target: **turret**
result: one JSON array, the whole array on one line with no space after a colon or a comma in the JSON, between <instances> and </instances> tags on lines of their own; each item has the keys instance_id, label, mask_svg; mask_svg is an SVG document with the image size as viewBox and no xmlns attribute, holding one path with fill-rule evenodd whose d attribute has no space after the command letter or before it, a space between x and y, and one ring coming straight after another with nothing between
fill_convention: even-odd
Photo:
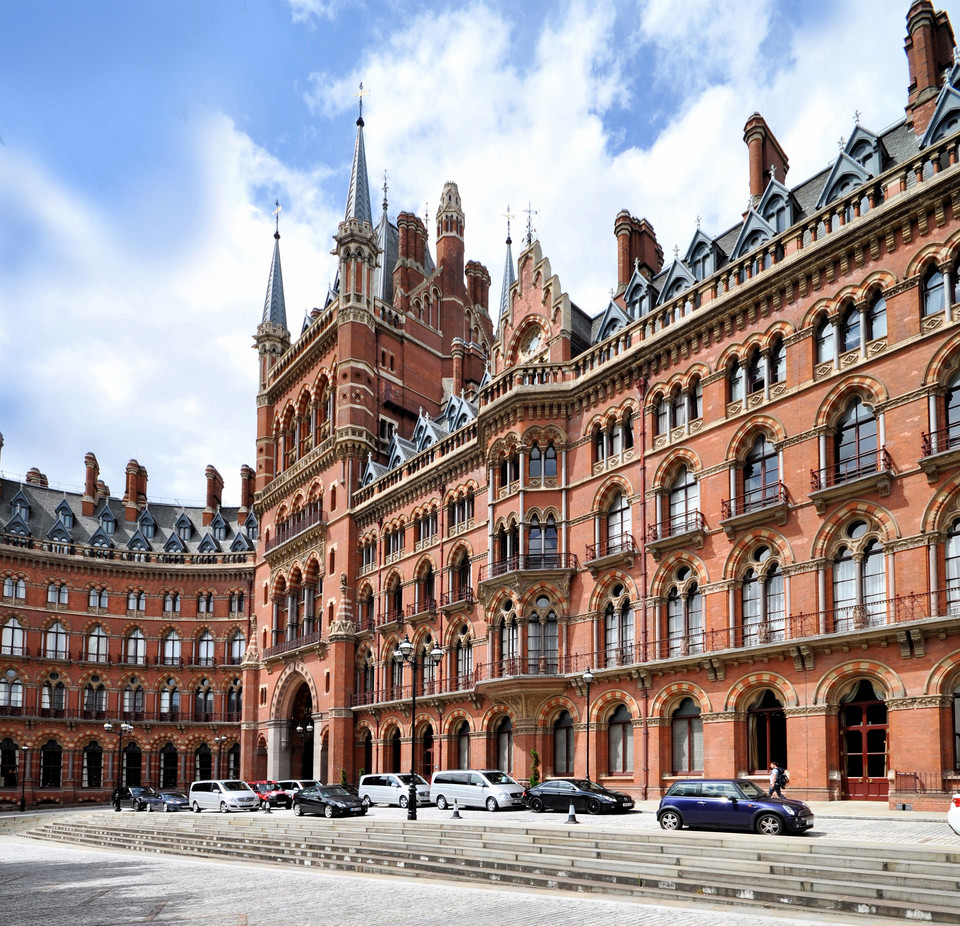
<instances>
[{"instance_id":1,"label":"turret","mask_svg":"<svg viewBox=\"0 0 960 926\"><path fill-rule=\"evenodd\" d=\"M441 278L441 288L446 295L456 295L464 292L464 226L465 222L458 189L455 183L447 182L444 186L437 212L437 263Z\"/></svg>"}]
</instances>

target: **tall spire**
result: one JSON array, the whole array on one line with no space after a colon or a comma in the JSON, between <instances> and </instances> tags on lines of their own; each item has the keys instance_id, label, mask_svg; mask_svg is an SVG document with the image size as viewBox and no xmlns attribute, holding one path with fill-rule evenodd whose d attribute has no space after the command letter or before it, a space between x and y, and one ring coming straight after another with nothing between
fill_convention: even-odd
<instances>
[{"instance_id":1,"label":"tall spire","mask_svg":"<svg viewBox=\"0 0 960 926\"><path fill-rule=\"evenodd\" d=\"M514 217L510 212L510 208L508 204L505 216L507 220L506 254L503 281L498 319L503 317L507 311L509 303L509 292L510 288L516 279L511 247L512 243L510 231L510 221Z\"/></svg>"},{"instance_id":2,"label":"tall spire","mask_svg":"<svg viewBox=\"0 0 960 926\"><path fill-rule=\"evenodd\" d=\"M363 136L364 121L362 115L362 98L368 91L364 90L361 82L358 95L360 110L356 123L357 127L357 135L344 221L354 218L362 222L366 222L372 226L372 216L368 177Z\"/></svg>"},{"instance_id":3,"label":"tall spire","mask_svg":"<svg viewBox=\"0 0 960 926\"><path fill-rule=\"evenodd\" d=\"M281 208L278 200L273 214L276 218L275 243L267 289L262 322L276 325L286 329L287 325L286 321L285 304L279 247L279 215Z\"/></svg>"}]
</instances>

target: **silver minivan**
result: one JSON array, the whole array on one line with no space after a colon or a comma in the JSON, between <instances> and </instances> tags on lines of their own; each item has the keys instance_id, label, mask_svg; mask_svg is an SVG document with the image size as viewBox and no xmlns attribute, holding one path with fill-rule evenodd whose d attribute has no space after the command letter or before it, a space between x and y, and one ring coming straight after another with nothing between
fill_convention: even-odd
<instances>
[{"instance_id":1,"label":"silver minivan","mask_svg":"<svg viewBox=\"0 0 960 926\"><path fill-rule=\"evenodd\" d=\"M256 792L244 781L236 780L202 780L191 783L188 797L190 809L199 814L202 810L218 810L223 813L234 811L257 811L260 806L260 799Z\"/></svg>"},{"instance_id":2,"label":"silver minivan","mask_svg":"<svg viewBox=\"0 0 960 926\"><path fill-rule=\"evenodd\" d=\"M457 802L461 806L485 807L490 811L509 808L523 808L523 787L508 775L500 770L452 770L433 773L429 797L441 811Z\"/></svg>"},{"instance_id":3,"label":"silver minivan","mask_svg":"<svg viewBox=\"0 0 960 926\"><path fill-rule=\"evenodd\" d=\"M358 788L358 794L367 806L380 803L395 805L406 808L409 802L410 774L385 773L365 775L361 777ZM429 783L419 775L415 775L417 805L427 805L431 803Z\"/></svg>"}]
</instances>

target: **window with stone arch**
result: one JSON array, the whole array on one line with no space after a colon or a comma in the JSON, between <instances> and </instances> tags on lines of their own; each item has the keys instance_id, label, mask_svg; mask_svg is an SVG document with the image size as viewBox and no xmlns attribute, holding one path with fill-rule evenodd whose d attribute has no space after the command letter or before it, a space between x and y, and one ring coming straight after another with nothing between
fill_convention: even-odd
<instances>
[{"instance_id":1,"label":"window with stone arch","mask_svg":"<svg viewBox=\"0 0 960 926\"><path fill-rule=\"evenodd\" d=\"M227 713L227 721L237 721L241 719L243 686L240 678L234 677L229 683L226 691Z\"/></svg>"},{"instance_id":2,"label":"window with stone arch","mask_svg":"<svg viewBox=\"0 0 960 926\"><path fill-rule=\"evenodd\" d=\"M632 526L632 512L628 497L620 488L615 488L608 497L602 514L603 518L600 530L601 547L598 551L598 556L605 556L620 553L628 549L633 549Z\"/></svg>"},{"instance_id":3,"label":"window with stone arch","mask_svg":"<svg viewBox=\"0 0 960 926\"><path fill-rule=\"evenodd\" d=\"M557 716L552 726L553 736L553 775L559 776L566 775L573 775L575 770L575 742L574 723L568 710L562 710Z\"/></svg>"},{"instance_id":4,"label":"window with stone arch","mask_svg":"<svg viewBox=\"0 0 960 926\"><path fill-rule=\"evenodd\" d=\"M846 632L872 626L882 626L886 621L886 569L882 535L878 529L864 518L855 518L840 531L831 556L832 577L833 631Z\"/></svg>"},{"instance_id":5,"label":"window with stone arch","mask_svg":"<svg viewBox=\"0 0 960 926\"><path fill-rule=\"evenodd\" d=\"M60 621L55 621L46 629L45 638L44 650L46 658L50 658L64 660L68 658L68 635L64 626Z\"/></svg>"},{"instance_id":6,"label":"window with stone arch","mask_svg":"<svg viewBox=\"0 0 960 926\"><path fill-rule=\"evenodd\" d=\"M179 633L174 629L170 629L163 636L161 645L162 649L161 660L164 665L173 666L177 666L181 665L181 650L182 642Z\"/></svg>"},{"instance_id":7,"label":"window with stone arch","mask_svg":"<svg viewBox=\"0 0 960 926\"><path fill-rule=\"evenodd\" d=\"M699 482L693 470L688 467L686 463L681 463L666 486L666 517L661 523L659 534L664 538L700 529L701 525L699 506Z\"/></svg>"},{"instance_id":8,"label":"window with stone arch","mask_svg":"<svg viewBox=\"0 0 960 926\"><path fill-rule=\"evenodd\" d=\"M879 422L874 410L864 401L863 397L856 395L848 401L835 423L833 437L832 471L828 475L827 485L839 485L878 471L881 461L879 441Z\"/></svg>"},{"instance_id":9,"label":"window with stone arch","mask_svg":"<svg viewBox=\"0 0 960 926\"><path fill-rule=\"evenodd\" d=\"M97 624L88 632L86 640L86 657L87 661L96 662L108 662L108 638L102 626Z\"/></svg>"},{"instance_id":10,"label":"window with stone arch","mask_svg":"<svg viewBox=\"0 0 960 926\"><path fill-rule=\"evenodd\" d=\"M702 595L697 579L697 574L690 566L683 564L676 569L666 589L665 603L668 656L679 657L704 652L704 616Z\"/></svg>"},{"instance_id":11,"label":"window with stone arch","mask_svg":"<svg viewBox=\"0 0 960 926\"><path fill-rule=\"evenodd\" d=\"M0 652L4 655L25 655L25 630L16 616L10 616L0 630Z\"/></svg>"},{"instance_id":12,"label":"window with stone arch","mask_svg":"<svg viewBox=\"0 0 960 926\"><path fill-rule=\"evenodd\" d=\"M124 643L125 657L126 663L130 664L143 665L146 661L146 640L141 628L134 628L127 635Z\"/></svg>"},{"instance_id":13,"label":"window with stone arch","mask_svg":"<svg viewBox=\"0 0 960 926\"><path fill-rule=\"evenodd\" d=\"M745 396L745 381L746 379L744 369L738 358L734 357L728 364L726 373L727 389L727 403L743 402Z\"/></svg>"},{"instance_id":14,"label":"window with stone arch","mask_svg":"<svg viewBox=\"0 0 960 926\"><path fill-rule=\"evenodd\" d=\"M550 514L541 519L540 515L533 514L530 519L528 534L528 558L527 567L533 569L548 569L555 568L558 564L558 531L554 515Z\"/></svg>"},{"instance_id":15,"label":"window with stone arch","mask_svg":"<svg viewBox=\"0 0 960 926\"><path fill-rule=\"evenodd\" d=\"M672 771L674 775L703 774L703 727L700 707L692 698L688 697L682 700L671 715Z\"/></svg>"},{"instance_id":16,"label":"window with stone arch","mask_svg":"<svg viewBox=\"0 0 960 926\"><path fill-rule=\"evenodd\" d=\"M214 711L214 690L210 680L201 677L194 691L194 720L201 722L209 722L213 719Z\"/></svg>"},{"instance_id":17,"label":"window with stone arch","mask_svg":"<svg viewBox=\"0 0 960 926\"><path fill-rule=\"evenodd\" d=\"M41 688L41 711L48 716L63 716L67 708L66 688L63 682L53 679L58 674L52 673L51 680L45 681Z\"/></svg>"},{"instance_id":18,"label":"window with stone arch","mask_svg":"<svg viewBox=\"0 0 960 926\"><path fill-rule=\"evenodd\" d=\"M373 699L375 688L376 668L375 659L369 645L365 645L358 650L355 669L355 684L357 693L361 699L360 703L370 703Z\"/></svg>"},{"instance_id":19,"label":"window with stone arch","mask_svg":"<svg viewBox=\"0 0 960 926\"><path fill-rule=\"evenodd\" d=\"M510 716L504 716L496 723L495 734L497 768L509 775L513 773L513 725Z\"/></svg>"},{"instance_id":20,"label":"window with stone arch","mask_svg":"<svg viewBox=\"0 0 960 926\"><path fill-rule=\"evenodd\" d=\"M458 688L463 689L473 687L474 681L473 642L471 638L469 627L465 624L461 624L454 637L454 652L455 670Z\"/></svg>"},{"instance_id":21,"label":"window with stone arch","mask_svg":"<svg viewBox=\"0 0 960 926\"><path fill-rule=\"evenodd\" d=\"M559 662L558 641L558 621L556 608L548 595L539 595L527 615L527 674L557 674Z\"/></svg>"},{"instance_id":22,"label":"window with stone arch","mask_svg":"<svg viewBox=\"0 0 960 926\"><path fill-rule=\"evenodd\" d=\"M455 768L464 769L469 769L471 765L470 732L469 722L463 719L456 728L455 738L457 763Z\"/></svg>"},{"instance_id":23,"label":"window with stone arch","mask_svg":"<svg viewBox=\"0 0 960 926\"><path fill-rule=\"evenodd\" d=\"M781 562L775 550L767 545L761 545L754 549L748 558L740 579L740 646L752 646L784 639L786 622L784 580Z\"/></svg>"},{"instance_id":24,"label":"window with stone arch","mask_svg":"<svg viewBox=\"0 0 960 926\"><path fill-rule=\"evenodd\" d=\"M859 350L861 343L861 317L858 308L851 302L840 308L838 335L839 335L840 352L845 353L849 351Z\"/></svg>"},{"instance_id":25,"label":"window with stone arch","mask_svg":"<svg viewBox=\"0 0 960 926\"><path fill-rule=\"evenodd\" d=\"M865 341L870 342L887 337L887 312L885 296L881 290L875 290L868 297L865 315Z\"/></svg>"},{"instance_id":26,"label":"window with stone arch","mask_svg":"<svg viewBox=\"0 0 960 926\"><path fill-rule=\"evenodd\" d=\"M502 602L501 611L496 624L497 644L499 652L499 667L501 675L519 675L520 639L520 625L514 602L510 597Z\"/></svg>"},{"instance_id":27,"label":"window with stone arch","mask_svg":"<svg viewBox=\"0 0 960 926\"><path fill-rule=\"evenodd\" d=\"M180 691L174 678L168 677L162 684L159 691L159 698L160 720L175 721L179 719L181 702Z\"/></svg>"},{"instance_id":28,"label":"window with stone arch","mask_svg":"<svg viewBox=\"0 0 960 926\"><path fill-rule=\"evenodd\" d=\"M747 705L747 733L748 767L752 774L761 774L769 771L771 762L775 761L782 767L786 768L789 758L787 752L787 728L783 702L778 692L767 688L754 695Z\"/></svg>"},{"instance_id":29,"label":"window with stone arch","mask_svg":"<svg viewBox=\"0 0 960 926\"><path fill-rule=\"evenodd\" d=\"M833 364L836 359L836 329L834 323L828 315L822 313L814 324L815 360L817 364Z\"/></svg>"},{"instance_id":30,"label":"window with stone arch","mask_svg":"<svg viewBox=\"0 0 960 926\"><path fill-rule=\"evenodd\" d=\"M607 745L607 770L609 775L620 775L633 773L633 719L627 706L621 703L611 710L606 721Z\"/></svg>"},{"instance_id":31,"label":"window with stone arch","mask_svg":"<svg viewBox=\"0 0 960 926\"><path fill-rule=\"evenodd\" d=\"M766 433L760 432L749 447L741 465L741 484L742 494L740 502L731 513L736 514L748 513L777 503L781 498L780 459L778 450Z\"/></svg>"},{"instance_id":32,"label":"window with stone arch","mask_svg":"<svg viewBox=\"0 0 960 926\"><path fill-rule=\"evenodd\" d=\"M931 264L925 271L922 278L921 291L921 310L924 318L945 312L945 282L944 275L935 264Z\"/></svg>"},{"instance_id":33,"label":"window with stone arch","mask_svg":"<svg viewBox=\"0 0 960 926\"><path fill-rule=\"evenodd\" d=\"M634 613L628 590L624 584L617 582L612 587L602 608L603 619L604 660L606 666L617 666L630 664L635 661L634 648Z\"/></svg>"},{"instance_id":34,"label":"window with stone arch","mask_svg":"<svg viewBox=\"0 0 960 926\"><path fill-rule=\"evenodd\" d=\"M434 660L431 655L435 647L434 637L429 633L425 633L417 642L417 658L421 667L417 677L420 688L419 694L426 695L436 694L438 670L438 664Z\"/></svg>"}]
</instances>

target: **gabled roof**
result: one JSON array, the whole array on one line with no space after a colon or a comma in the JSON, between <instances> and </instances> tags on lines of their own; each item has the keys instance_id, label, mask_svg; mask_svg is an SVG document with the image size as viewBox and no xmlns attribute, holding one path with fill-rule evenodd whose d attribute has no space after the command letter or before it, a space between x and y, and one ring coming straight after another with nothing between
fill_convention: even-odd
<instances>
[{"instance_id":1,"label":"gabled roof","mask_svg":"<svg viewBox=\"0 0 960 926\"><path fill-rule=\"evenodd\" d=\"M211 529L220 528L229 531L229 525L219 509L218 509L211 520L210 527Z\"/></svg>"},{"instance_id":2,"label":"gabled roof","mask_svg":"<svg viewBox=\"0 0 960 926\"><path fill-rule=\"evenodd\" d=\"M748 248L748 243L755 233L760 232L768 239L773 237L775 233L771 225L753 209L751 209L741 227L734 246L730 255L731 259L738 259Z\"/></svg>"},{"instance_id":3,"label":"gabled roof","mask_svg":"<svg viewBox=\"0 0 960 926\"><path fill-rule=\"evenodd\" d=\"M817 209L823 208L838 195L834 191L838 183L845 178L851 177L857 185L864 183L873 176L866 168L849 156L846 151L842 151L834 162L817 202Z\"/></svg>"},{"instance_id":4,"label":"gabled roof","mask_svg":"<svg viewBox=\"0 0 960 926\"><path fill-rule=\"evenodd\" d=\"M72 518L74 517L74 513L65 497L55 509L55 512L58 518L63 518L64 513L68 515Z\"/></svg>"},{"instance_id":5,"label":"gabled roof","mask_svg":"<svg viewBox=\"0 0 960 926\"><path fill-rule=\"evenodd\" d=\"M388 471L394 469L416 455L417 451L417 447L411 441L401 438L395 434L392 438L389 453Z\"/></svg>"},{"instance_id":6,"label":"gabled roof","mask_svg":"<svg viewBox=\"0 0 960 926\"><path fill-rule=\"evenodd\" d=\"M202 538L198 547L198 552L205 553L222 552L219 542L215 539L210 531L207 531Z\"/></svg>"},{"instance_id":7,"label":"gabled roof","mask_svg":"<svg viewBox=\"0 0 960 926\"><path fill-rule=\"evenodd\" d=\"M676 295L674 291L678 282L683 284L682 289L696 284L696 278L687 265L677 257L668 268L665 276L659 278L660 288L660 294L656 304L662 304Z\"/></svg>"},{"instance_id":8,"label":"gabled roof","mask_svg":"<svg viewBox=\"0 0 960 926\"><path fill-rule=\"evenodd\" d=\"M89 544L95 546L107 547L112 549L115 545L111 537L104 530L101 525L90 537Z\"/></svg>"},{"instance_id":9,"label":"gabled roof","mask_svg":"<svg viewBox=\"0 0 960 926\"><path fill-rule=\"evenodd\" d=\"M31 511L31 505L29 500L21 487L15 495L11 498L10 502L11 510L15 510L19 507L25 509L26 519L29 519Z\"/></svg>"},{"instance_id":10,"label":"gabled roof","mask_svg":"<svg viewBox=\"0 0 960 926\"><path fill-rule=\"evenodd\" d=\"M152 550L152 546L143 534L139 528L137 528L127 543L127 548L134 551L148 551Z\"/></svg>"},{"instance_id":11,"label":"gabled roof","mask_svg":"<svg viewBox=\"0 0 960 926\"><path fill-rule=\"evenodd\" d=\"M193 523L185 513L181 513L179 517L175 520L174 528L177 532L184 528L189 528L191 537L195 529Z\"/></svg>"},{"instance_id":12,"label":"gabled roof","mask_svg":"<svg viewBox=\"0 0 960 926\"><path fill-rule=\"evenodd\" d=\"M775 197L779 196L796 207L796 201L791 191L785 185L775 178L771 178L766 187L756 208L756 212L762 216L766 208Z\"/></svg>"},{"instance_id":13,"label":"gabled roof","mask_svg":"<svg viewBox=\"0 0 960 926\"><path fill-rule=\"evenodd\" d=\"M30 529L24 518L17 512L7 523L4 527L4 532L26 536L32 535Z\"/></svg>"},{"instance_id":14,"label":"gabled roof","mask_svg":"<svg viewBox=\"0 0 960 926\"><path fill-rule=\"evenodd\" d=\"M627 313L611 298L605 310L598 318L594 330L594 342L600 342L619 329L627 326L631 320Z\"/></svg>"},{"instance_id":15,"label":"gabled roof","mask_svg":"<svg viewBox=\"0 0 960 926\"><path fill-rule=\"evenodd\" d=\"M360 485L364 486L368 485L388 472L388 467L374 462L372 459L372 454L368 454L368 459L361 477Z\"/></svg>"},{"instance_id":16,"label":"gabled roof","mask_svg":"<svg viewBox=\"0 0 960 926\"><path fill-rule=\"evenodd\" d=\"M235 534L229 548L229 552L248 552L256 549L254 544L242 531Z\"/></svg>"},{"instance_id":17,"label":"gabled roof","mask_svg":"<svg viewBox=\"0 0 960 926\"><path fill-rule=\"evenodd\" d=\"M919 145L921 149L925 148L947 133L945 129L957 116L960 111L960 95L954 83L954 74L960 74L960 65L955 65L951 72L949 81L941 88L933 115L921 140Z\"/></svg>"},{"instance_id":18,"label":"gabled roof","mask_svg":"<svg viewBox=\"0 0 960 926\"><path fill-rule=\"evenodd\" d=\"M54 540L60 542L68 542L72 541L71 533L63 522L62 518L58 518L46 535L47 539Z\"/></svg>"},{"instance_id":19,"label":"gabled roof","mask_svg":"<svg viewBox=\"0 0 960 926\"><path fill-rule=\"evenodd\" d=\"M184 543L176 533L172 533L168 538L163 548L165 552L170 552L183 553L188 551Z\"/></svg>"}]
</instances>

